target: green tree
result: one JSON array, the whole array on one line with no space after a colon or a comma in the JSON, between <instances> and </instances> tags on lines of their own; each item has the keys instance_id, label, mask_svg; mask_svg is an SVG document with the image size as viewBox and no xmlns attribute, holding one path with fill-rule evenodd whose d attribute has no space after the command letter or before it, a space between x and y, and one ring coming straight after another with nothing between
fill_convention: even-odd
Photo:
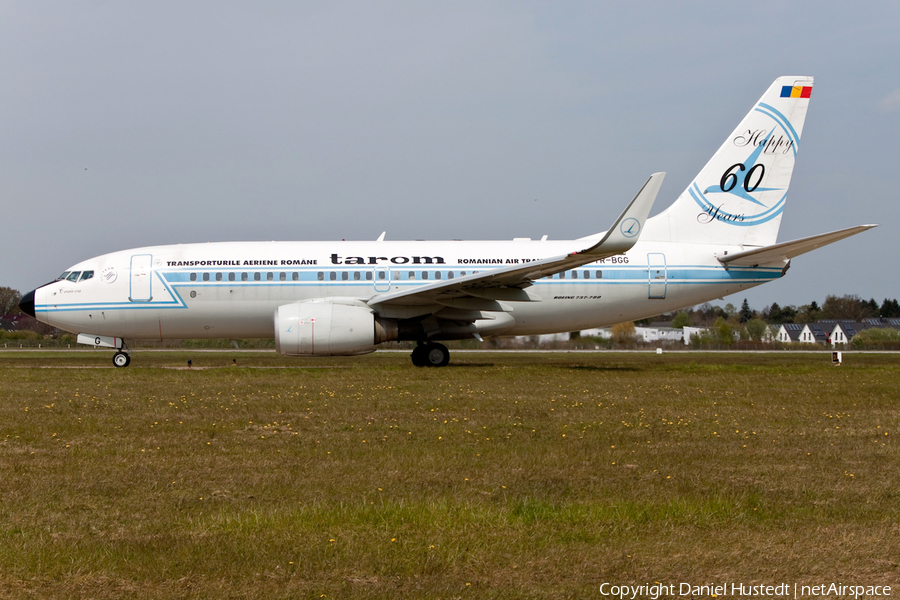
<instances>
[{"instance_id":1,"label":"green tree","mask_svg":"<svg viewBox=\"0 0 900 600\"><path fill-rule=\"evenodd\" d=\"M741 323L746 323L752 319L753 319L755 315L753 310L750 307L747 299L745 298L742 303L741 308L739 314L739 319Z\"/></svg>"},{"instance_id":2,"label":"green tree","mask_svg":"<svg viewBox=\"0 0 900 600\"><path fill-rule=\"evenodd\" d=\"M17 314L21 311L18 306L21 296L20 291L7 287L0 287L0 315Z\"/></svg>"},{"instance_id":3,"label":"green tree","mask_svg":"<svg viewBox=\"0 0 900 600\"><path fill-rule=\"evenodd\" d=\"M769 308L764 311L762 317L769 323L776 324L793 323L798 311L795 307L791 306L780 307L777 302L774 302Z\"/></svg>"},{"instance_id":4,"label":"green tree","mask_svg":"<svg viewBox=\"0 0 900 600\"><path fill-rule=\"evenodd\" d=\"M860 349L880 344L887 344L885 343L900 345L900 331L889 328L870 328L862 331L855 335L851 340L851 345L855 348Z\"/></svg>"},{"instance_id":5,"label":"green tree","mask_svg":"<svg viewBox=\"0 0 900 600\"><path fill-rule=\"evenodd\" d=\"M635 333L635 326L634 322L625 322L611 326L611 339L613 343L622 344L631 344L636 343L637 339Z\"/></svg>"},{"instance_id":6,"label":"green tree","mask_svg":"<svg viewBox=\"0 0 900 600\"><path fill-rule=\"evenodd\" d=\"M745 323L745 329L749 338L754 341L761 341L765 335L768 325L762 320L758 318L752 318Z\"/></svg>"},{"instance_id":7,"label":"green tree","mask_svg":"<svg viewBox=\"0 0 900 600\"><path fill-rule=\"evenodd\" d=\"M692 321L696 324L702 326L710 326L715 322L717 318L727 318L728 316L722 308L714 306L709 303L705 303L701 305L694 311Z\"/></svg>"},{"instance_id":8,"label":"green tree","mask_svg":"<svg viewBox=\"0 0 900 600\"><path fill-rule=\"evenodd\" d=\"M689 313L686 311L680 311L675 317L672 322L672 328L683 328L686 326L690 326L691 321Z\"/></svg>"},{"instance_id":9,"label":"green tree","mask_svg":"<svg viewBox=\"0 0 900 600\"><path fill-rule=\"evenodd\" d=\"M859 321L863 319L875 316L875 312L869 303L860 299L859 296L853 295L838 296L828 295L823 304L821 314L821 319L835 319Z\"/></svg>"},{"instance_id":10,"label":"green tree","mask_svg":"<svg viewBox=\"0 0 900 600\"><path fill-rule=\"evenodd\" d=\"M813 323L817 322L820 318L821 310L816 302L812 301L810 304L801 306L796 315L793 322L798 324Z\"/></svg>"},{"instance_id":11,"label":"green tree","mask_svg":"<svg viewBox=\"0 0 900 600\"><path fill-rule=\"evenodd\" d=\"M880 308L874 298L872 298L866 303L873 317L878 317L880 312Z\"/></svg>"},{"instance_id":12,"label":"green tree","mask_svg":"<svg viewBox=\"0 0 900 600\"><path fill-rule=\"evenodd\" d=\"M719 317L713 325L712 331L715 337L715 341L720 344L727 345L732 345L734 342L734 329L730 323L726 319Z\"/></svg>"},{"instance_id":13,"label":"green tree","mask_svg":"<svg viewBox=\"0 0 900 600\"><path fill-rule=\"evenodd\" d=\"M883 318L900 318L900 303L898 303L897 299L890 299L885 298L879 310L879 315Z\"/></svg>"}]
</instances>

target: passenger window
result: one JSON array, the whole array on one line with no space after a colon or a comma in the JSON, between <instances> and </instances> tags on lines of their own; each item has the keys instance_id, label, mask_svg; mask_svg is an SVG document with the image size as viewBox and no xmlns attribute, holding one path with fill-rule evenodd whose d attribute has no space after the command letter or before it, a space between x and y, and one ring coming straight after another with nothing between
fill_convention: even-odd
<instances>
[{"instance_id":1,"label":"passenger window","mask_svg":"<svg viewBox=\"0 0 900 600\"><path fill-rule=\"evenodd\" d=\"M586 270L582 272L582 275L584 279L589 279L590 277L590 272Z\"/></svg>"},{"instance_id":2,"label":"passenger window","mask_svg":"<svg viewBox=\"0 0 900 600\"><path fill-rule=\"evenodd\" d=\"M421 275L422 280L428 280L428 273L427 271L423 271L422 270Z\"/></svg>"},{"instance_id":3,"label":"passenger window","mask_svg":"<svg viewBox=\"0 0 900 600\"><path fill-rule=\"evenodd\" d=\"M202 279L204 280L202 281L209 281L209 273L203 273Z\"/></svg>"},{"instance_id":4,"label":"passenger window","mask_svg":"<svg viewBox=\"0 0 900 600\"><path fill-rule=\"evenodd\" d=\"M345 271L344 270L341 274L341 278L344 282L345 281L349 280L349 272Z\"/></svg>"},{"instance_id":5,"label":"passenger window","mask_svg":"<svg viewBox=\"0 0 900 600\"><path fill-rule=\"evenodd\" d=\"M366 274L366 279L367 281L371 281L373 278L372 273L371 271L367 271Z\"/></svg>"},{"instance_id":6,"label":"passenger window","mask_svg":"<svg viewBox=\"0 0 900 600\"><path fill-rule=\"evenodd\" d=\"M197 274L195 273L190 273L190 278L189 276L190 281L196 281L197 279Z\"/></svg>"},{"instance_id":7,"label":"passenger window","mask_svg":"<svg viewBox=\"0 0 900 600\"><path fill-rule=\"evenodd\" d=\"M287 279L286 273L284 272L280 272L279 276L279 280L282 281L286 281Z\"/></svg>"},{"instance_id":8,"label":"passenger window","mask_svg":"<svg viewBox=\"0 0 900 600\"><path fill-rule=\"evenodd\" d=\"M394 271L392 276L394 280L400 280L401 276L401 273L398 271Z\"/></svg>"},{"instance_id":9,"label":"passenger window","mask_svg":"<svg viewBox=\"0 0 900 600\"><path fill-rule=\"evenodd\" d=\"M94 274L94 271L84 271L79 281L84 281L93 278Z\"/></svg>"},{"instance_id":10,"label":"passenger window","mask_svg":"<svg viewBox=\"0 0 900 600\"><path fill-rule=\"evenodd\" d=\"M261 273L259 272L254 272L254 281L261 281Z\"/></svg>"},{"instance_id":11,"label":"passenger window","mask_svg":"<svg viewBox=\"0 0 900 600\"><path fill-rule=\"evenodd\" d=\"M565 272L560 272L559 275L559 279L565 279L566 275L565 276Z\"/></svg>"},{"instance_id":12,"label":"passenger window","mask_svg":"<svg viewBox=\"0 0 900 600\"><path fill-rule=\"evenodd\" d=\"M597 279L601 279L602 277L602 271L599 270L595 272L595 278Z\"/></svg>"},{"instance_id":13,"label":"passenger window","mask_svg":"<svg viewBox=\"0 0 900 600\"><path fill-rule=\"evenodd\" d=\"M249 277L248 278L248 273L244 272L242 272L241 275L241 281L248 281Z\"/></svg>"},{"instance_id":14,"label":"passenger window","mask_svg":"<svg viewBox=\"0 0 900 600\"><path fill-rule=\"evenodd\" d=\"M68 275L67 280L74 282L76 282L81 272L72 272Z\"/></svg>"},{"instance_id":15,"label":"passenger window","mask_svg":"<svg viewBox=\"0 0 900 600\"><path fill-rule=\"evenodd\" d=\"M440 271L436 271L434 275L436 280L440 280L442 277L442 272Z\"/></svg>"},{"instance_id":16,"label":"passenger window","mask_svg":"<svg viewBox=\"0 0 900 600\"><path fill-rule=\"evenodd\" d=\"M454 273L453 271L449 271L448 274L448 279L453 279L454 277Z\"/></svg>"},{"instance_id":17,"label":"passenger window","mask_svg":"<svg viewBox=\"0 0 900 600\"><path fill-rule=\"evenodd\" d=\"M381 280L385 280L386 278L386 273L383 271L379 271L378 274L378 279Z\"/></svg>"},{"instance_id":18,"label":"passenger window","mask_svg":"<svg viewBox=\"0 0 900 600\"><path fill-rule=\"evenodd\" d=\"M274 273L270 272L268 272L266 278L267 276L267 281L274 281Z\"/></svg>"},{"instance_id":19,"label":"passenger window","mask_svg":"<svg viewBox=\"0 0 900 600\"><path fill-rule=\"evenodd\" d=\"M414 280L416 279L414 271L410 271L408 274L408 279L410 280Z\"/></svg>"},{"instance_id":20,"label":"passenger window","mask_svg":"<svg viewBox=\"0 0 900 600\"><path fill-rule=\"evenodd\" d=\"M222 273L216 273L216 281L222 281L223 278Z\"/></svg>"},{"instance_id":21,"label":"passenger window","mask_svg":"<svg viewBox=\"0 0 900 600\"><path fill-rule=\"evenodd\" d=\"M228 280L233 282L234 280L235 282L235 273L233 272L229 272L228 275Z\"/></svg>"},{"instance_id":22,"label":"passenger window","mask_svg":"<svg viewBox=\"0 0 900 600\"><path fill-rule=\"evenodd\" d=\"M572 273L572 279L577 279L578 277L578 272L573 270L571 273Z\"/></svg>"},{"instance_id":23,"label":"passenger window","mask_svg":"<svg viewBox=\"0 0 900 600\"><path fill-rule=\"evenodd\" d=\"M361 278L360 272L358 271L354 271L353 274L353 278L355 281L359 281Z\"/></svg>"},{"instance_id":24,"label":"passenger window","mask_svg":"<svg viewBox=\"0 0 900 600\"><path fill-rule=\"evenodd\" d=\"M317 275L317 279L320 281L324 281L324 272L318 272Z\"/></svg>"},{"instance_id":25,"label":"passenger window","mask_svg":"<svg viewBox=\"0 0 900 600\"><path fill-rule=\"evenodd\" d=\"M336 272L333 272L333 271L329 273L329 279L332 281L336 281Z\"/></svg>"},{"instance_id":26,"label":"passenger window","mask_svg":"<svg viewBox=\"0 0 900 600\"><path fill-rule=\"evenodd\" d=\"M460 277L465 277L466 275L466 271L461 271L460 273Z\"/></svg>"},{"instance_id":27,"label":"passenger window","mask_svg":"<svg viewBox=\"0 0 900 600\"><path fill-rule=\"evenodd\" d=\"M299 273L297 272L293 272L292 275L292 281L299 281Z\"/></svg>"}]
</instances>

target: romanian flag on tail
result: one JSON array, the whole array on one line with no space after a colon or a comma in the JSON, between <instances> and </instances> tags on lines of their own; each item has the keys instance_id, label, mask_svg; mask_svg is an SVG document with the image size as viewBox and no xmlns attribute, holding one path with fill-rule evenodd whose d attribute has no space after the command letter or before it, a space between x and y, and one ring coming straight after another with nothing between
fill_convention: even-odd
<instances>
[{"instance_id":1,"label":"romanian flag on tail","mask_svg":"<svg viewBox=\"0 0 900 600\"><path fill-rule=\"evenodd\" d=\"M812 86L783 86L780 98L810 98L812 89Z\"/></svg>"}]
</instances>

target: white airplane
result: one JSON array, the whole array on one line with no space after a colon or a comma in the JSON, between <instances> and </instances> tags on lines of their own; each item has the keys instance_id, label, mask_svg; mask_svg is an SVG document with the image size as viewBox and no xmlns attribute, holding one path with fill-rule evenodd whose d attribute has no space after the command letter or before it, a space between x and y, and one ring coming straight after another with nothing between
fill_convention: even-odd
<instances>
[{"instance_id":1,"label":"white airplane","mask_svg":"<svg viewBox=\"0 0 900 600\"><path fill-rule=\"evenodd\" d=\"M516 239L511 241L384 241L384 234L375 242L238 242L152 246L106 254L74 264L55 281L26 294L20 305L23 311L48 324L77 334L78 343L117 349L112 362L120 368L130 364L130 353L123 339L216 338L275 338L278 353L290 356L356 355L374 351L378 344L396 339L419 342L411 356L415 366L446 366L450 352L439 340L540 334L580 330L644 318L729 295L784 276L792 258L876 226L864 225L783 243L776 242L813 83L811 77L780 77L773 83L684 192L660 215L647 219L665 174L653 174L609 230L572 241Z\"/></svg>"}]
</instances>

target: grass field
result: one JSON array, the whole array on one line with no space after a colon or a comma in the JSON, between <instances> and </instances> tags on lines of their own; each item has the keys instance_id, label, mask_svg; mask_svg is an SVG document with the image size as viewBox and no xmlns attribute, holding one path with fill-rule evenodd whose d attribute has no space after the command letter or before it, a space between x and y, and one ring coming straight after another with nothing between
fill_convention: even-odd
<instances>
[{"instance_id":1,"label":"grass field","mask_svg":"<svg viewBox=\"0 0 900 600\"><path fill-rule=\"evenodd\" d=\"M414 368L405 354L378 354L352 359L287 360L272 353L137 352L129 369L111 369L109 352L0 352L0 598L597 598L601 584L823 583L900 586L900 451L900 356L844 353L845 366L833 368L829 354L469 354L457 352L447 369Z\"/></svg>"}]
</instances>

